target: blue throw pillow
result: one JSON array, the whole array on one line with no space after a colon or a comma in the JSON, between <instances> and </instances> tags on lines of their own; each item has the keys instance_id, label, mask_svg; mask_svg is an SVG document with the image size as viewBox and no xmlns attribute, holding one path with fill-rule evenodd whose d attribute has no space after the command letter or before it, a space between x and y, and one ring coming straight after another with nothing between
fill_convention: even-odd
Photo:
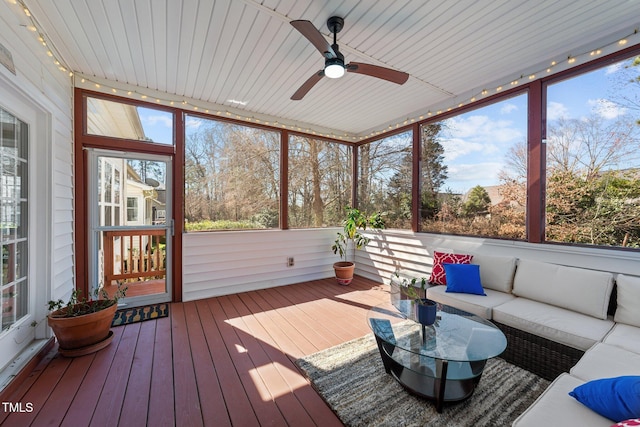
<instances>
[{"instance_id":1,"label":"blue throw pillow","mask_svg":"<svg viewBox=\"0 0 640 427\"><path fill-rule=\"evenodd\" d=\"M446 292L475 294L478 295L486 295L481 284L479 269L479 265L473 264L445 264L443 266L445 270L447 287Z\"/></svg>"},{"instance_id":2,"label":"blue throw pillow","mask_svg":"<svg viewBox=\"0 0 640 427\"><path fill-rule=\"evenodd\" d=\"M575 388L569 395L573 397L581 403L599 414L616 422L632 418L640 417L640 376L621 376L621 377L593 380Z\"/></svg>"}]
</instances>

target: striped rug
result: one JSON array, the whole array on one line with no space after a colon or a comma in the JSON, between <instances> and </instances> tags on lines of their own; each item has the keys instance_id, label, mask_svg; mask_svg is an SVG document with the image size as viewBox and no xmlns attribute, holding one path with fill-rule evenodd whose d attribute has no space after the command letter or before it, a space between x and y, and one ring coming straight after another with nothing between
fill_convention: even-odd
<instances>
[{"instance_id":1,"label":"striped rug","mask_svg":"<svg viewBox=\"0 0 640 427\"><path fill-rule=\"evenodd\" d=\"M433 402L412 396L389 375L385 373L375 341L371 334L299 359L295 362L311 381L313 386L330 406L346 426L444 426L448 427L491 426L508 426L545 390L549 382L529 372L497 358L488 361L481 380L473 395L463 402L445 405L442 414L437 413Z\"/></svg>"}]
</instances>

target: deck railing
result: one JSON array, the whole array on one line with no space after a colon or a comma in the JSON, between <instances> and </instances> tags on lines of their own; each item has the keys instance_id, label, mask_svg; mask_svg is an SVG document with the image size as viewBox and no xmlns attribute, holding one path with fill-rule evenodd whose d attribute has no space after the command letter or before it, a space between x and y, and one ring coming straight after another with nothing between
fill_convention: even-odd
<instances>
[{"instance_id":1,"label":"deck railing","mask_svg":"<svg viewBox=\"0 0 640 427\"><path fill-rule=\"evenodd\" d=\"M129 279L138 279L163 278L166 273L166 255L162 241L166 234L166 230L129 229L121 230L103 231L104 253L104 285L111 285L115 281L123 281Z\"/></svg>"}]
</instances>

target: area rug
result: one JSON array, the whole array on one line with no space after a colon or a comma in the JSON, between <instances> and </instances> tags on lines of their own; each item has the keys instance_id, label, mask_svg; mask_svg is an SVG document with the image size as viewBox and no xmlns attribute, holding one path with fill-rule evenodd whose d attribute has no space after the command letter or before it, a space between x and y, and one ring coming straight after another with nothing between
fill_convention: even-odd
<instances>
[{"instance_id":1,"label":"area rug","mask_svg":"<svg viewBox=\"0 0 640 427\"><path fill-rule=\"evenodd\" d=\"M127 308L116 311L112 324L112 326L118 326L165 317L169 315L169 303L160 303L139 307Z\"/></svg>"},{"instance_id":2,"label":"area rug","mask_svg":"<svg viewBox=\"0 0 640 427\"><path fill-rule=\"evenodd\" d=\"M295 362L307 376L314 387L346 426L458 426L462 427L479 426L508 426L549 386L549 381L497 358L488 361L481 380L473 395L463 403L445 404L442 414L438 414L432 401L419 398L410 394L389 375L385 371L373 335L368 335L299 359Z\"/></svg>"}]
</instances>

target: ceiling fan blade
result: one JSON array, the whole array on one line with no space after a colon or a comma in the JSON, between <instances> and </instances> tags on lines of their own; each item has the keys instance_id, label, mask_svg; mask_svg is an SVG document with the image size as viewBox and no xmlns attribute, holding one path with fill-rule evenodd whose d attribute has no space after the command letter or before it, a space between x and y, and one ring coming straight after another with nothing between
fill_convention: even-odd
<instances>
[{"instance_id":1,"label":"ceiling fan blade","mask_svg":"<svg viewBox=\"0 0 640 427\"><path fill-rule=\"evenodd\" d=\"M409 78L409 74L388 68L375 65L355 62L350 62L346 68L348 72L363 74L382 79L401 85L405 83Z\"/></svg>"},{"instance_id":2,"label":"ceiling fan blade","mask_svg":"<svg viewBox=\"0 0 640 427\"><path fill-rule=\"evenodd\" d=\"M290 22L293 27L295 28L315 46L319 50L321 54L327 58L334 58L337 56L331 45L314 25L309 20L295 20Z\"/></svg>"},{"instance_id":3,"label":"ceiling fan blade","mask_svg":"<svg viewBox=\"0 0 640 427\"><path fill-rule=\"evenodd\" d=\"M291 100L300 100L320 81L324 76L324 70L320 70L309 78L291 97Z\"/></svg>"}]
</instances>

